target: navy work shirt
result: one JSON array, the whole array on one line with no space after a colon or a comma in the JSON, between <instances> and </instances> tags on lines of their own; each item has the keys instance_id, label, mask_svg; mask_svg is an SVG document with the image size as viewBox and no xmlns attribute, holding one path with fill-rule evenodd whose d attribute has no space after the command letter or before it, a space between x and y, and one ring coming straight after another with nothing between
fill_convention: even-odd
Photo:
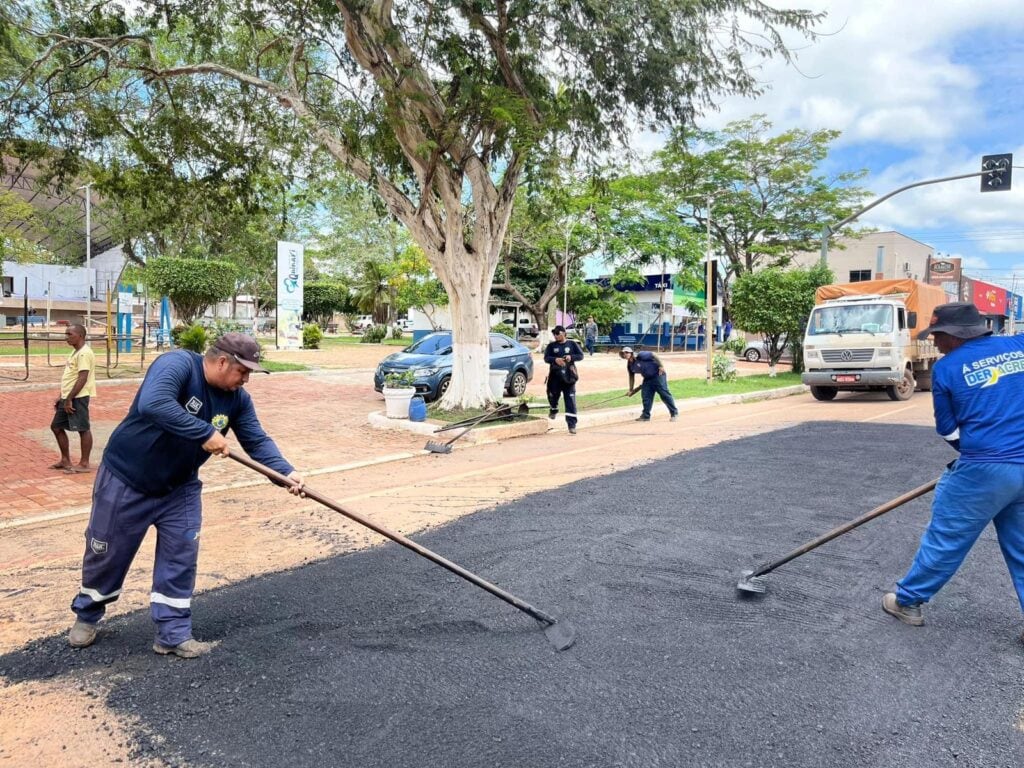
<instances>
[{"instance_id":1,"label":"navy work shirt","mask_svg":"<svg viewBox=\"0 0 1024 768\"><path fill-rule=\"evenodd\" d=\"M281 455L275 443L264 431L258 420L249 394L241 388L234 392L222 390L207 383L203 371L203 356L186 350L176 350L162 355L154 361L137 393L126 417L115 429L104 452L102 462L111 472L130 487L147 495L162 496L198 477L198 471L211 455L201 447L217 430L223 434L231 428L245 452L255 460L288 476L294 469Z\"/></svg>"}]
</instances>

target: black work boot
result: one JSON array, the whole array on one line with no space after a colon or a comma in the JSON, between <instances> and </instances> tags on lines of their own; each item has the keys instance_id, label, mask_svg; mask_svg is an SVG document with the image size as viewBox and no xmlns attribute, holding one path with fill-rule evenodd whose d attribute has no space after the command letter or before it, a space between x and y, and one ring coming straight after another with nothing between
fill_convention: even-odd
<instances>
[{"instance_id":1,"label":"black work boot","mask_svg":"<svg viewBox=\"0 0 1024 768\"><path fill-rule=\"evenodd\" d=\"M907 606L900 605L897 601L895 593L886 593L883 598L883 610L903 622L913 626L920 626L924 624L924 619L921 605Z\"/></svg>"}]
</instances>

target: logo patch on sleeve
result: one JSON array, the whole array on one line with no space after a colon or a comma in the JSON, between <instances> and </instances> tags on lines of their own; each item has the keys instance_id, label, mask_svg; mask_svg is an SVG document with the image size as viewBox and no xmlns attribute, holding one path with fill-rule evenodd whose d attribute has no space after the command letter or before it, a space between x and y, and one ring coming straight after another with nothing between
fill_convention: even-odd
<instances>
[{"instance_id":1,"label":"logo patch on sleeve","mask_svg":"<svg viewBox=\"0 0 1024 768\"><path fill-rule=\"evenodd\" d=\"M197 397L193 396L185 404L186 410L193 415L198 414L202 407L203 403Z\"/></svg>"}]
</instances>

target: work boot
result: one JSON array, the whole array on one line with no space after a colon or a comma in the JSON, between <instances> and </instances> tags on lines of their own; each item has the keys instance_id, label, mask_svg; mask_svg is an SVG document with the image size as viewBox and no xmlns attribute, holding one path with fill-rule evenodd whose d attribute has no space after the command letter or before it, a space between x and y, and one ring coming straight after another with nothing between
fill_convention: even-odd
<instances>
[{"instance_id":1,"label":"work boot","mask_svg":"<svg viewBox=\"0 0 1024 768\"><path fill-rule=\"evenodd\" d=\"M671 422L675 422L678 420L678 416L676 413L676 415L672 415L670 416L670 420Z\"/></svg>"},{"instance_id":2,"label":"work boot","mask_svg":"<svg viewBox=\"0 0 1024 768\"><path fill-rule=\"evenodd\" d=\"M95 623L90 623L80 620L76 620L69 633L69 645L74 648L82 648L90 646L95 640L97 635L97 628Z\"/></svg>"},{"instance_id":3,"label":"work boot","mask_svg":"<svg viewBox=\"0 0 1024 768\"><path fill-rule=\"evenodd\" d=\"M549 413L548 418L552 420L555 419L558 414L558 410L549 410Z\"/></svg>"},{"instance_id":4,"label":"work boot","mask_svg":"<svg viewBox=\"0 0 1024 768\"><path fill-rule=\"evenodd\" d=\"M649 419L651 418L642 416L637 418L636 417L635 421L642 422L647 422L651 420Z\"/></svg>"},{"instance_id":5,"label":"work boot","mask_svg":"<svg viewBox=\"0 0 1024 768\"><path fill-rule=\"evenodd\" d=\"M576 433L576 427L573 425L569 425L568 430L569 434L575 435Z\"/></svg>"},{"instance_id":6,"label":"work boot","mask_svg":"<svg viewBox=\"0 0 1024 768\"><path fill-rule=\"evenodd\" d=\"M172 654L182 658L190 659L199 657L208 653L214 648L215 643L199 641L193 638L190 638L175 646L164 646L158 641L154 642L153 649L157 654L164 655L168 655Z\"/></svg>"},{"instance_id":7,"label":"work boot","mask_svg":"<svg viewBox=\"0 0 1024 768\"><path fill-rule=\"evenodd\" d=\"M903 622L913 626L920 626L924 624L924 619L921 605L907 606L900 605L897 601L895 593L886 593L883 598L883 610Z\"/></svg>"}]
</instances>

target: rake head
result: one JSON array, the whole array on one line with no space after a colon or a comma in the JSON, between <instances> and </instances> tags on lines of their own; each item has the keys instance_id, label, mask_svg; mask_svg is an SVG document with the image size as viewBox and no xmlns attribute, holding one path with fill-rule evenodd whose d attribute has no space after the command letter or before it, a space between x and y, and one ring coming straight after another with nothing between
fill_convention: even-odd
<instances>
[{"instance_id":1,"label":"rake head","mask_svg":"<svg viewBox=\"0 0 1024 768\"><path fill-rule=\"evenodd\" d=\"M576 632L574 627L568 622L564 620L559 620L545 627L544 631L547 638L556 651L563 651L568 649L575 643L576 637Z\"/></svg>"},{"instance_id":2,"label":"rake head","mask_svg":"<svg viewBox=\"0 0 1024 768\"><path fill-rule=\"evenodd\" d=\"M754 576L754 570L743 570L741 579L736 586L737 590L745 592L760 594L765 593L767 588L767 584L764 579Z\"/></svg>"},{"instance_id":3,"label":"rake head","mask_svg":"<svg viewBox=\"0 0 1024 768\"><path fill-rule=\"evenodd\" d=\"M432 441L428 441L425 446L424 449L432 453L449 454L452 452L452 446L448 443L444 443Z\"/></svg>"}]
</instances>

